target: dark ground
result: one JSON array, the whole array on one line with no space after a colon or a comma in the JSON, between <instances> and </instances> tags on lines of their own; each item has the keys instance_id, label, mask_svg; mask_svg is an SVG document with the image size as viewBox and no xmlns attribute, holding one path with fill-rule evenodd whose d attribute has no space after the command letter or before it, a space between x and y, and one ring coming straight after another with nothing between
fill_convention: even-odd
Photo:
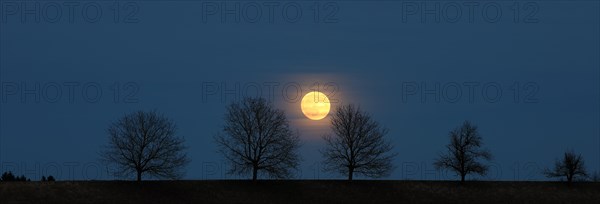
<instances>
[{"instance_id":1,"label":"dark ground","mask_svg":"<svg viewBox=\"0 0 600 204\"><path fill-rule=\"evenodd\" d=\"M357 181L309 180L275 181L262 181L223 180L219 181L147 181L140 183L129 181L86 181L43 183L39 182L6 182L0 183L0 203L4 204L17 203L306 203L311 204L322 203L448 203L600 203L600 183L575 183L570 185L557 182L482 182L472 181L460 186L459 182L443 181Z\"/></svg>"}]
</instances>

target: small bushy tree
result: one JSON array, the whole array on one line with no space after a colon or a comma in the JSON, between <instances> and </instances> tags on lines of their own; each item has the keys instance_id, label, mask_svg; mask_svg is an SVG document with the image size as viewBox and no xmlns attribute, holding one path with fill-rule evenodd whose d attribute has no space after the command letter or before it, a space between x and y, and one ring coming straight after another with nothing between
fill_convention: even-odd
<instances>
[{"instance_id":1,"label":"small bushy tree","mask_svg":"<svg viewBox=\"0 0 600 204\"><path fill-rule=\"evenodd\" d=\"M461 182L464 182L467 175L473 173L481 175L486 175L489 167L480 160L484 160L488 161L492 159L491 153L487 150L480 148L483 144L481 135L479 133L477 126L473 125L469 121L465 121L462 125L449 133L450 143L446 146L447 152L440 155L434 164L437 169L448 169L454 172L460 176Z\"/></svg>"},{"instance_id":2,"label":"small bushy tree","mask_svg":"<svg viewBox=\"0 0 600 204\"><path fill-rule=\"evenodd\" d=\"M555 165L553 169L545 169L544 174L549 178L566 178L567 182L570 183L576 179L584 179L588 177L587 171L585 167L583 158L581 154L577 154L573 151L566 151L562 159L556 159Z\"/></svg>"},{"instance_id":3,"label":"small bushy tree","mask_svg":"<svg viewBox=\"0 0 600 204\"><path fill-rule=\"evenodd\" d=\"M16 178L12 172L10 171L6 172L4 172L1 177L1 180L6 182L15 181L16 179Z\"/></svg>"}]
</instances>

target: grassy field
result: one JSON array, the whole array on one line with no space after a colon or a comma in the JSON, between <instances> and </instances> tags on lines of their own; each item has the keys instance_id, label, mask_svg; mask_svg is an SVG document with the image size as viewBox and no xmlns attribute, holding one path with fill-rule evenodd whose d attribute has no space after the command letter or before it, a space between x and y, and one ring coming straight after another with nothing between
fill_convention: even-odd
<instances>
[{"instance_id":1,"label":"grassy field","mask_svg":"<svg viewBox=\"0 0 600 204\"><path fill-rule=\"evenodd\" d=\"M460 203L600 203L600 183L575 183L571 185L555 182L468 182L463 185L456 182L442 181L342 181L320 180L263 181L219 180L221 181L148 181L140 183L125 181L86 181L43 183L39 182L8 182L0 183L0 204L19 203L172 203L330 203L437 203L441 202Z\"/></svg>"}]
</instances>

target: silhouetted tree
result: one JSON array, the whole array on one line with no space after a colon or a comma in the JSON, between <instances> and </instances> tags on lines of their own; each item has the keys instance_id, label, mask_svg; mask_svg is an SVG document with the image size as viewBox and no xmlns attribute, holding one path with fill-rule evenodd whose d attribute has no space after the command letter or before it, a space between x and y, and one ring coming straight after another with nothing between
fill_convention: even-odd
<instances>
[{"instance_id":1,"label":"silhouetted tree","mask_svg":"<svg viewBox=\"0 0 600 204\"><path fill-rule=\"evenodd\" d=\"M20 181L22 182L29 181L31 180L27 178L23 175L19 176L14 176L14 174L10 171L6 172L4 172L1 177L1 180L5 182L9 182Z\"/></svg>"},{"instance_id":2,"label":"silhouetted tree","mask_svg":"<svg viewBox=\"0 0 600 204\"><path fill-rule=\"evenodd\" d=\"M348 180L352 180L355 173L370 177L376 178L388 176L393 169L392 160L396 154L389 152L394 148L384 138L388 131L387 129L380 127L379 123L372 119L370 115L365 112L362 112L360 108L351 104L339 106L331 116L331 127L333 134L323 136L327 146L322 152L325 159L324 165L326 171L335 172L348 176Z\"/></svg>"},{"instance_id":3,"label":"silhouetted tree","mask_svg":"<svg viewBox=\"0 0 600 204\"><path fill-rule=\"evenodd\" d=\"M578 178L586 178L588 175L585 167L583 158L581 154L577 154L572 151L568 151L564 153L562 160L558 159L556 160L555 165L553 169L545 169L544 173L548 178L559 177L565 177L570 184L574 179Z\"/></svg>"},{"instance_id":4,"label":"silhouetted tree","mask_svg":"<svg viewBox=\"0 0 600 204\"><path fill-rule=\"evenodd\" d=\"M50 182L55 182L55 178L51 175L49 177L48 175L47 181Z\"/></svg>"},{"instance_id":5,"label":"silhouetted tree","mask_svg":"<svg viewBox=\"0 0 600 204\"><path fill-rule=\"evenodd\" d=\"M241 175L251 173L253 181L257 179L259 173L263 172L271 178L287 178L292 177L292 170L297 169L299 164L300 159L297 150L300 145L299 136L291 131L288 122L283 111L275 108L263 98L245 98L240 102L235 102L229 105L225 117L225 123L222 133L217 133L214 138L219 147L219 152L227 159L230 164L230 169L228 173Z\"/></svg>"},{"instance_id":6,"label":"silhouetted tree","mask_svg":"<svg viewBox=\"0 0 600 204\"><path fill-rule=\"evenodd\" d=\"M14 175L11 171L7 171L9 172L4 172L1 177L1 180L7 182L16 181L16 177Z\"/></svg>"},{"instance_id":7,"label":"silhouetted tree","mask_svg":"<svg viewBox=\"0 0 600 204\"><path fill-rule=\"evenodd\" d=\"M492 157L490 152L481 148L483 144L482 139L476 126L471 124L469 121L465 121L462 125L449 133L450 143L446 146L447 152L440 155L434 164L437 169L448 169L454 172L461 177L461 182L464 182L467 175L473 173L483 176L487 174L489 167L479 161L482 159L488 161L492 160Z\"/></svg>"},{"instance_id":8,"label":"silhouetted tree","mask_svg":"<svg viewBox=\"0 0 600 204\"><path fill-rule=\"evenodd\" d=\"M44 176L42 176L41 181L43 182L47 181L46 177Z\"/></svg>"},{"instance_id":9,"label":"silhouetted tree","mask_svg":"<svg viewBox=\"0 0 600 204\"><path fill-rule=\"evenodd\" d=\"M135 173L137 177L137 181L141 181L143 174L148 174L156 177L174 179L180 178L183 174L182 169L189 161L185 152L184 139L175 135L176 131L176 126L171 120L155 111L148 112L138 111L126 115L111 125L107 129L109 136L109 144L101 154L104 161L115 164L117 168L116 174L120 176Z\"/></svg>"}]
</instances>

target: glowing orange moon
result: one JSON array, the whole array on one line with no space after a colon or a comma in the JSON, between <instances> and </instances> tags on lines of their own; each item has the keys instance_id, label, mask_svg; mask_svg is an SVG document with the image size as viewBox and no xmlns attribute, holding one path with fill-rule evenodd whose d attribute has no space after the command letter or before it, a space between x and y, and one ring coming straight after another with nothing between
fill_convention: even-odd
<instances>
[{"instance_id":1,"label":"glowing orange moon","mask_svg":"<svg viewBox=\"0 0 600 204\"><path fill-rule=\"evenodd\" d=\"M320 92L314 91L309 93L304 96L301 102L301 109L304 115L308 118L312 120L320 120L326 117L330 110L330 102L327 96Z\"/></svg>"}]
</instances>

